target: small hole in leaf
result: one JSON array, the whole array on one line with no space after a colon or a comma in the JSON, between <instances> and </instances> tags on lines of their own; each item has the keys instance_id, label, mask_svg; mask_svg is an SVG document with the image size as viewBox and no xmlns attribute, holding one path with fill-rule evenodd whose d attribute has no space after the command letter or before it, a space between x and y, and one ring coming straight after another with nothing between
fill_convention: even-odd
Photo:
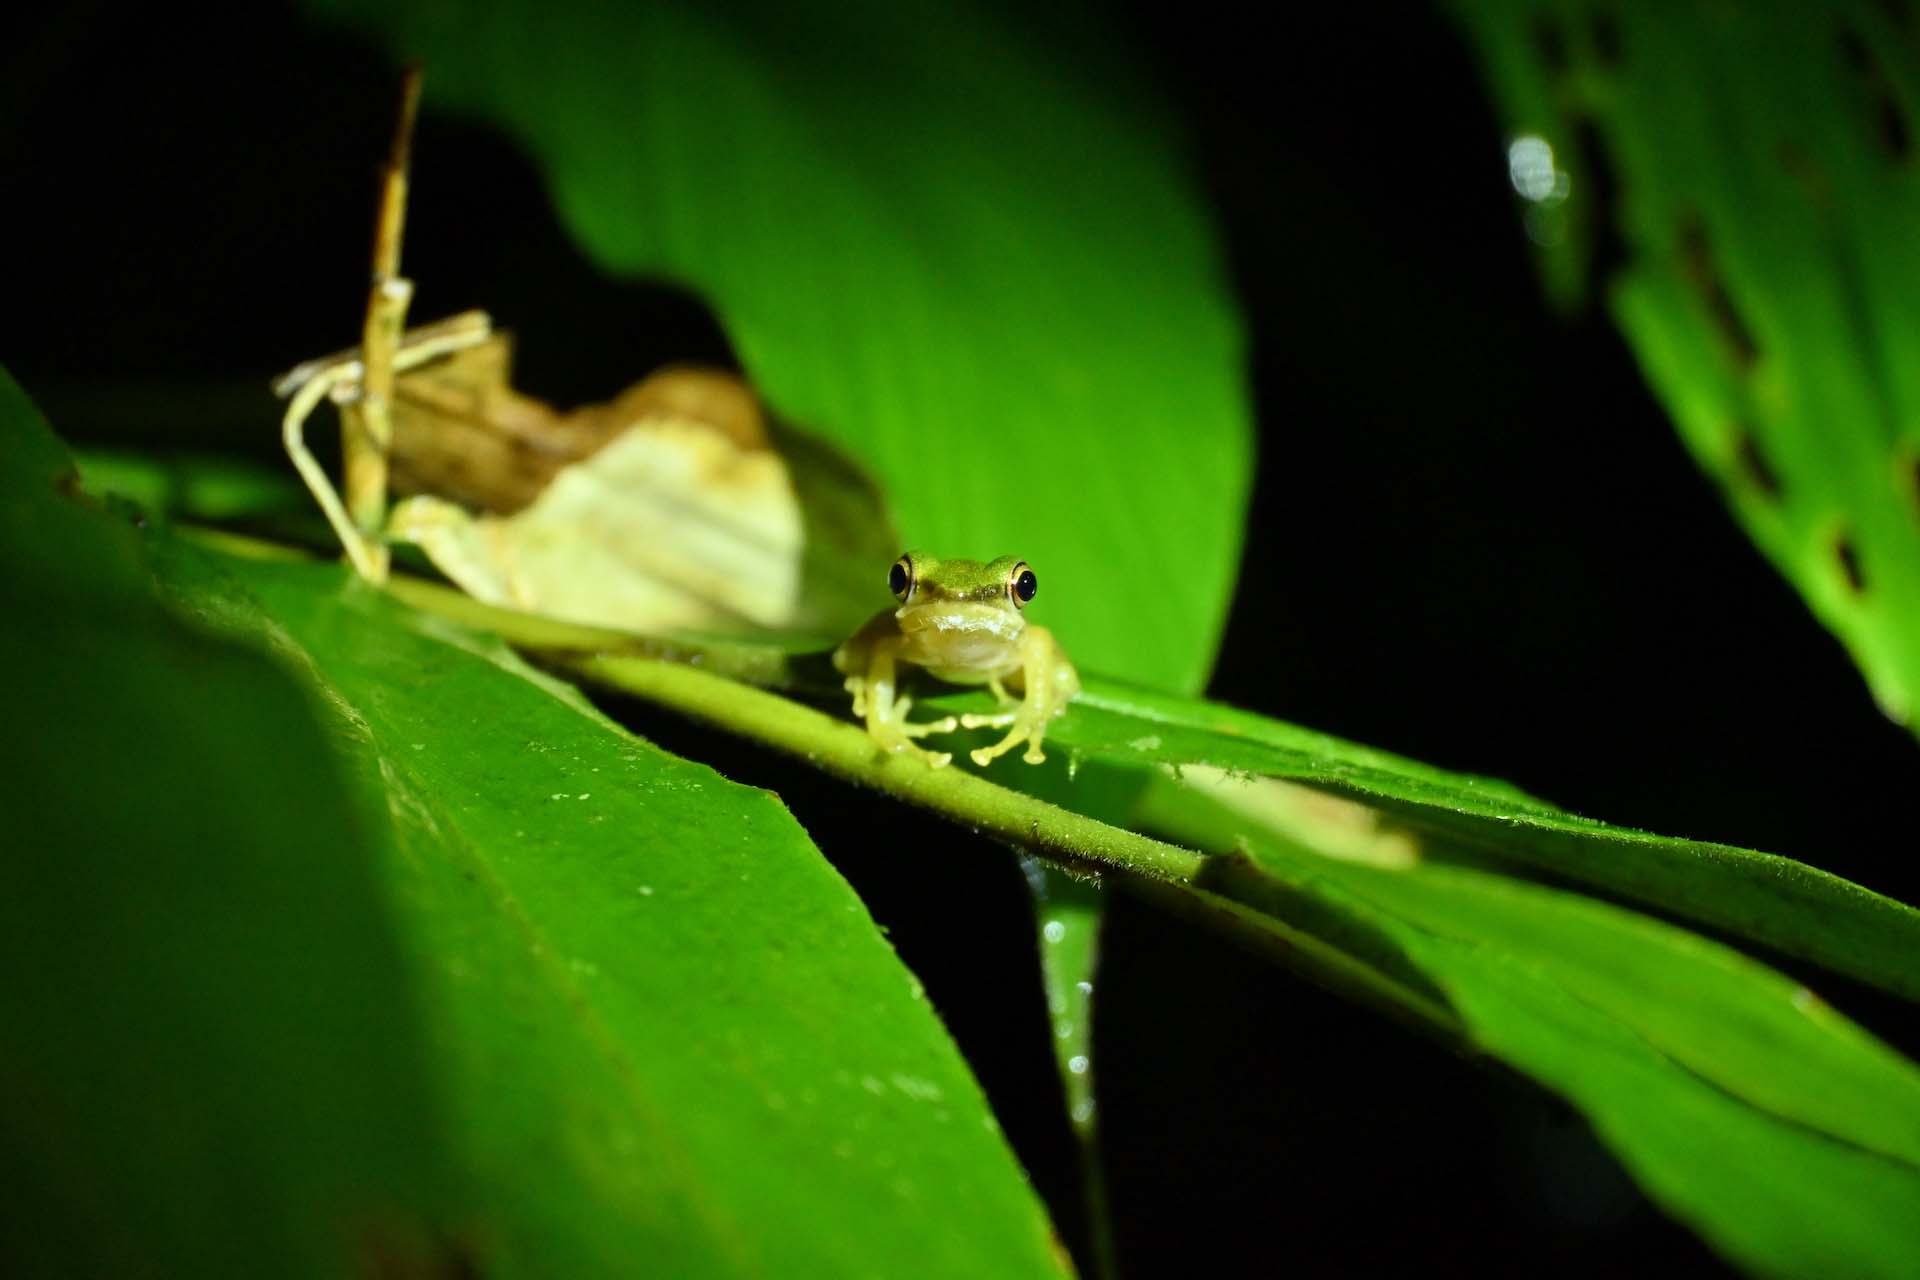
<instances>
[{"instance_id":1,"label":"small hole in leaf","mask_svg":"<svg viewBox=\"0 0 1920 1280\"><path fill-rule=\"evenodd\" d=\"M1912 154L1912 132L1905 110L1872 46L1852 26L1841 26L1839 33L1840 52L1850 72L1858 78L1867 96L1875 138L1882 150L1897 162L1905 162Z\"/></svg>"},{"instance_id":2,"label":"small hole in leaf","mask_svg":"<svg viewBox=\"0 0 1920 1280\"><path fill-rule=\"evenodd\" d=\"M1550 18L1542 16L1535 20L1530 31L1536 54L1549 71L1557 75L1565 71L1568 65L1567 47L1563 31L1558 23Z\"/></svg>"},{"instance_id":3,"label":"small hole in leaf","mask_svg":"<svg viewBox=\"0 0 1920 1280\"><path fill-rule=\"evenodd\" d=\"M485 1273L475 1252L468 1243L429 1226L396 1218L363 1227L356 1242L354 1274L374 1280L478 1280Z\"/></svg>"},{"instance_id":4,"label":"small hole in leaf","mask_svg":"<svg viewBox=\"0 0 1920 1280\"><path fill-rule=\"evenodd\" d=\"M1784 141L1779 146L1777 153L1781 165L1809 199L1822 206L1830 208L1835 205L1831 179L1828 169L1820 159L1804 148L1790 141Z\"/></svg>"},{"instance_id":5,"label":"small hole in leaf","mask_svg":"<svg viewBox=\"0 0 1920 1280\"><path fill-rule=\"evenodd\" d=\"M1839 42L1842 55L1850 70L1859 74L1871 74L1874 69L1874 60L1864 39L1851 26L1843 26L1840 30Z\"/></svg>"},{"instance_id":6,"label":"small hole in leaf","mask_svg":"<svg viewBox=\"0 0 1920 1280\"><path fill-rule=\"evenodd\" d=\"M1618 208L1621 184L1610 163L1610 157L1599 130L1591 116L1583 114L1575 118L1572 139L1572 167L1584 189L1584 198L1597 215L1593 220L1593 242L1589 255L1587 282L1589 291L1597 295L1603 293L1603 287L1629 260L1629 254L1612 211Z\"/></svg>"},{"instance_id":7,"label":"small hole in leaf","mask_svg":"<svg viewBox=\"0 0 1920 1280\"><path fill-rule=\"evenodd\" d=\"M1836 558L1840 566L1850 590L1857 595L1865 591L1866 583L1858 551L1849 537L1843 535L1837 539L1834 549Z\"/></svg>"},{"instance_id":8,"label":"small hole in leaf","mask_svg":"<svg viewBox=\"0 0 1920 1280\"><path fill-rule=\"evenodd\" d=\"M1777 476L1750 432L1740 428L1737 437L1736 453L1741 471L1752 484L1770 499L1777 499L1780 494L1780 484Z\"/></svg>"},{"instance_id":9,"label":"small hole in leaf","mask_svg":"<svg viewBox=\"0 0 1920 1280\"><path fill-rule=\"evenodd\" d=\"M1621 42L1618 20L1611 11L1597 8L1592 14L1589 35L1595 59L1602 67L1615 68L1621 62Z\"/></svg>"},{"instance_id":10,"label":"small hole in leaf","mask_svg":"<svg viewBox=\"0 0 1920 1280\"><path fill-rule=\"evenodd\" d=\"M1877 95L1876 108L1876 120L1881 146L1897 161L1905 162L1911 156L1911 135L1905 114L1896 98L1889 91Z\"/></svg>"},{"instance_id":11,"label":"small hole in leaf","mask_svg":"<svg viewBox=\"0 0 1920 1280\"><path fill-rule=\"evenodd\" d=\"M1751 334L1722 285L1699 217L1695 215L1687 218L1681 229L1680 246L1683 267L1706 306L1713 323L1720 332L1740 368L1744 370L1751 367L1757 357L1757 347Z\"/></svg>"}]
</instances>

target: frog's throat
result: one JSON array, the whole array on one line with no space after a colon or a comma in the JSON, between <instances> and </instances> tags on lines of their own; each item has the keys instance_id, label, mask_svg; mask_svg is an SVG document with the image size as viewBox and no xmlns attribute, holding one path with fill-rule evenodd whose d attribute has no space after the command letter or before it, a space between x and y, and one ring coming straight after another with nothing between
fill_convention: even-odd
<instances>
[{"instance_id":1,"label":"frog's throat","mask_svg":"<svg viewBox=\"0 0 1920 1280\"><path fill-rule=\"evenodd\" d=\"M902 635L911 639L938 641L943 639L962 640L997 640L1010 644L1020 637L1025 627L1024 618L1001 607L959 604L949 604L936 608L915 609L903 608L895 614Z\"/></svg>"}]
</instances>

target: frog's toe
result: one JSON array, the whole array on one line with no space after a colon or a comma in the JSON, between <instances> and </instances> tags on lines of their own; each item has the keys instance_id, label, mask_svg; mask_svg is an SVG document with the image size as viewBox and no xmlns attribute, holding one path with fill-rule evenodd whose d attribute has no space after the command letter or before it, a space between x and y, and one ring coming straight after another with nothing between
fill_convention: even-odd
<instances>
[{"instance_id":1,"label":"frog's toe","mask_svg":"<svg viewBox=\"0 0 1920 1280\"><path fill-rule=\"evenodd\" d=\"M895 726L894 731L874 735L875 742L887 753L917 757L933 768L943 767L951 761L951 753L930 751L917 745L911 739L922 726Z\"/></svg>"},{"instance_id":2,"label":"frog's toe","mask_svg":"<svg viewBox=\"0 0 1920 1280\"><path fill-rule=\"evenodd\" d=\"M949 733L959 726L955 717L949 716L922 723L911 722L907 717L908 712L914 704L910 697L901 697L894 702L888 720L891 729L899 734L909 738L919 738L934 734Z\"/></svg>"},{"instance_id":3,"label":"frog's toe","mask_svg":"<svg viewBox=\"0 0 1920 1280\"><path fill-rule=\"evenodd\" d=\"M866 681L861 676L849 676L843 683L844 689L852 695L852 714L857 717L863 717L866 712Z\"/></svg>"},{"instance_id":4,"label":"frog's toe","mask_svg":"<svg viewBox=\"0 0 1920 1280\"><path fill-rule=\"evenodd\" d=\"M901 754L917 757L922 760L931 768L940 768L946 766L952 759L951 753L927 750L903 738L893 749Z\"/></svg>"},{"instance_id":5,"label":"frog's toe","mask_svg":"<svg viewBox=\"0 0 1920 1280\"><path fill-rule=\"evenodd\" d=\"M1029 738L1029 734L1026 726L1017 724L1000 742L988 747L974 749L970 754L975 763L984 766Z\"/></svg>"},{"instance_id":6,"label":"frog's toe","mask_svg":"<svg viewBox=\"0 0 1920 1280\"><path fill-rule=\"evenodd\" d=\"M1012 724L1016 721L1018 713L1010 711L996 714L988 714L968 713L961 716L959 722L962 727L970 729L986 727L1003 728Z\"/></svg>"}]
</instances>

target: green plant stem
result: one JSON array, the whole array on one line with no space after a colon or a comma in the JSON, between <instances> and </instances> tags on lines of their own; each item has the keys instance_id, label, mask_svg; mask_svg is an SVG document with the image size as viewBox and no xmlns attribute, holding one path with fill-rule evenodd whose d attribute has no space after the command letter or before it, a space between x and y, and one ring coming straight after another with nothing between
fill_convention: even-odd
<instances>
[{"instance_id":1,"label":"green plant stem","mask_svg":"<svg viewBox=\"0 0 1920 1280\"><path fill-rule=\"evenodd\" d=\"M935 811L972 828L1076 868L1098 867L1138 896L1202 924L1316 982L1457 1044L1459 1021L1441 1003L1319 939L1196 884L1212 857L1092 819L954 768L931 769L920 761L879 750L864 730L783 697L696 669L645 657L596 655L559 658L558 665L593 683L651 701L800 757L829 773Z\"/></svg>"},{"instance_id":2,"label":"green plant stem","mask_svg":"<svg viewBox=\"0 0 1920 1280\"><path fill-rule=\"evenodd\" d=\"M386 584L390 594L421 611L486 630L545 663L598 686L640 698L803 759L820 770L941 814L974 830L1081 871L1095 870L1141 899L1219 934L1324 987L1368 1005L1453 1046L1463 1042L1460 1020L1439 1001L1329 943L1219 892L1232 889L1231 877L1203 889L1198 881L1214 859L1206 854L1098 821L953 767L932 769L923 762L879 749L865 729L748 682L788 684L787 654L776 646L725 640L709 642L640 637L490 606L440 584L396 574ZM260 558L300 557L279 544L216 531L191 530L194 539L227 553Z\"/></svg>"},{"instance_id":3,"label":"green plant stem","mask_svg":"<svg viewBox=\"0 0 1920 1280\"><path fill-rule=\"evenodd\" d=\"M883 751L863 729L776 694L678 663L623 655L560 657L557 664L603 686L631 693L792 754L829 773L943 813L979 831L1080 867L1089 862L1155 879L1185 882L1197 876L1206 861L1205 855L1112 826L997 785L958 768L930 768L920 760Z\"/></svg>"}]
</instances>

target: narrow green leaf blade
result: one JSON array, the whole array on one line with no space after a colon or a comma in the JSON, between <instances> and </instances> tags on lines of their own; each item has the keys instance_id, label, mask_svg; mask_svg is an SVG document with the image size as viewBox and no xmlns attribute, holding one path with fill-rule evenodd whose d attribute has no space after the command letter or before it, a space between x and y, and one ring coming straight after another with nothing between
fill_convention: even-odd
<instances>
[{"instance_id":1,"label":"narrow green leaf blade","mask_svg":"<svg viewBox=\"0 0 1920 1280\"><path fill-rule=\"evenodd\" d=\"M1332 919L1343 941L1383 968L1414 974L1434 987L1462 1019L1468 1039L1574 1102L1655 1198L1727 1254L1761 1274L1907 1275L1920 1251L1920 1070L1828 1008L1804 989L1725 947L1620 908L1471 869L1414 860L1390 868L1319 853L1261 812L1292 784L1220 777L1193 788L1163 783L1150 806L1154 823L1212 848L1238 851L1217 863L1202 883L1294 926L1325 934Z\"/></svg>"},{"instance_id":2,"label":"narrow green leaf blade","mask_svg":"<svg viewBox=\"0 0 1920 1280\"><path fill-rule=\"evenodd\" d=\"M1332 788L1385 810L1430 835L1728 930L1909 997L1920 997L1920 910L1793 859L1736 847L1651 834L1567 813L1497 780L1448 771L1231 707L1090 679L1086 693L1049 733L1049 741L1088 760L1176 769L1194 765L1282 778ZM931 701L945 710L962 704L955 698Z\"/></svg>"},{"instance_id":3,"label":"narrow green leaf blade","mask_svg":"<svg viewBox=\"0 0 1920 1280\"><path fill-rule=\"evenodd\" d=\"M14 748L0 779L6 851L0 902L0 1162L8 1171L8 1211L0 1217L0 1269L11 1275L268 1275L326 1277L367 1270L424 1274L462 1269L470 1199L447 1144L420 1023L420 1001L379 879L377 829L356 820L345 779L297 681L259 654L183 626L156 602L134 529L74 502L71 463L8 374L0 369L0 686Z\"/></svg>"}]
</instances>

